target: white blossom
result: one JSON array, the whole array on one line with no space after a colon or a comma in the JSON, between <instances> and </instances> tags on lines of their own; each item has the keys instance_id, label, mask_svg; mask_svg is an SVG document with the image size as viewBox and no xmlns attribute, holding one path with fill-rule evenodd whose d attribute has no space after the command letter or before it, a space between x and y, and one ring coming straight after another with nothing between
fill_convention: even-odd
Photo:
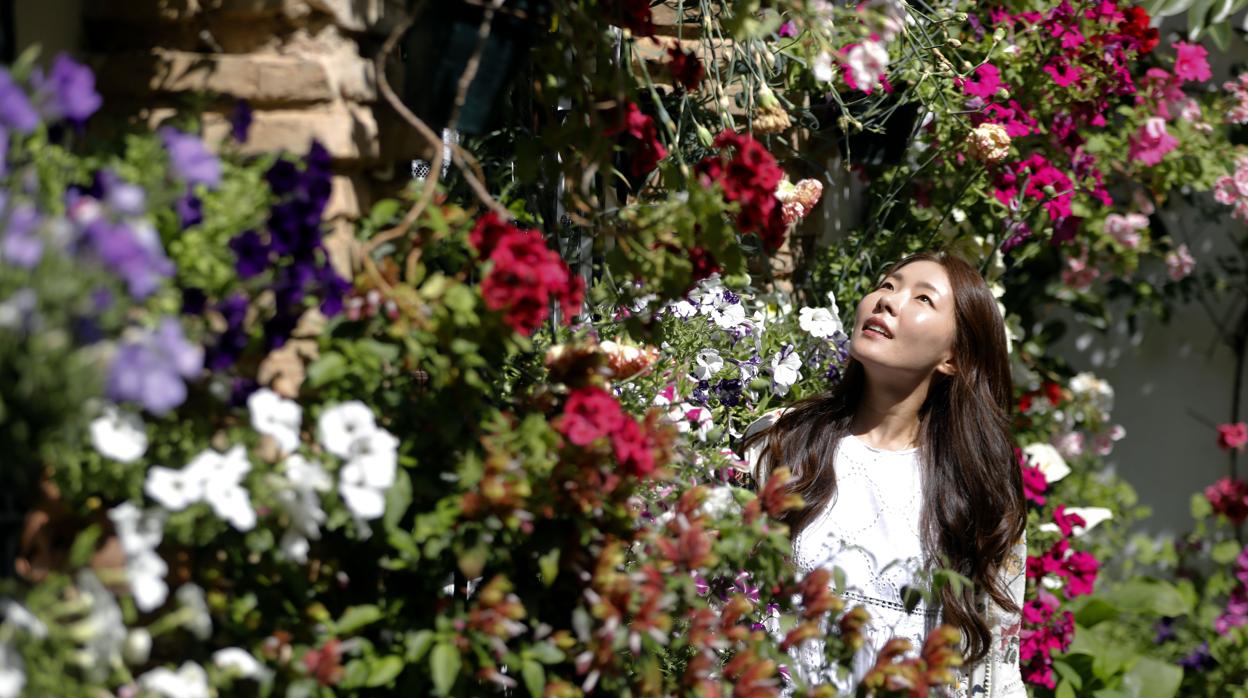
<instances>
[{"instance_id":1,"label":"white blossom","mask_svg":"<svg viewBox=\"0 0 1248 698\"><path fill-rule=\"evenodd\" d=\"M21 656L14 647L7 643L0 643L0 698L20 698L23 694L26 678L24 663Z\"/></svg>"},{"instance_id":2,"label":"white blossom","mask_svg":"<svg viewBox=\"0 0 1248 698\"><path fill-rule=\"evenodd\" d=\"M332 486L332 479L319 464L308 461L301 456L295 454L288 457L281 466L289 484L277 493L278 500L290 519L290 523L280 542L280 550L284 557L302 564L306 563L310 540L320 539L320 526L326 519L317 491L328 491Z\"/></svg>"},{"instance_id":3,"label":"white blossom","mask_svg":"<svg viewBox=\"0 0 1248 698\"><path fill-rule=\"evenodd\" d=\"M201 640L205 640L211 635L212 629L211 615L202 589L193 583L188 583L181 586L175 595L186 616L183 624L191 634Z\"/></svg>"},{"instance_id":4,"label":"white blossom","mask_svg":"<svg viewBox=\"0 0 1248 698\"><path fill-rule=\"evenodd\" d=\"M180 511L203 498L203 481L193 473L188 473L187 469L176 470L161 466L154 466L148 470L144 486L146 494L166 509L172 511Z\"/></svg>"},{"instance_id":5,"label":"white blossom","mask_svg":"<svg viewBox=\"0 0 1248 698\"><path fill-rule=\"evenodd\" d=\"M292 452L298 447L302 413L300 406L295 402L282 397L270 389L262 388L251 394L247 401L252 426L259 432L274 438L283 454Z\"/></svg>"},{"instance_id":6,"label":"white blossom","mask_svg":"<svg viewBox=\"0 0 1248 698\"><path fill-rule=\"evenodd\" d=\"M121 610L113 597L91 570L85 569L79 572L76 580L78 592L90 603L90 609L86 618L74 625L70 630L71 636L82 644L85 651L86 669L89 676L101 678L111 673L113 667L121 662L126 635L126 628Z\"/></svg>"},{"instance_id":7,"label":"white blossom","mask_svg":"<svg viewBox=\"0 0 1248 698\"><path fill-rule=\"evenodd\" d=\"M188 660L176 671L163 667L158 667L138 677L138 685L144 692L164 698L210 698L210 691L207 674L201 666Z\"/></svg>"},{"instance_id":8,"label":"white blossom","mask_svg":"<svg viewBox=\"0 0 1248 698\"><path fill-rule=\"evenodd\" d=\"M132 502L125 502L109 511L109 517L112 522L125 557L126 573L136 607L146 613L162 606L169 595L165 578L168 573L168 566L156 551L163 537L163 517L155 513L140 511Z\"/></svg>"},{"instance_id":9,"label":"white blossom","mask_svg":"<svg viewBox=\"0 0 1248 698\"><path fill-rule=\"evenodd\" d=\"M1033 443L1024 447L1023 451L1029 464L1040 469L1046 480L1050 484L1060 480L1069 474L1071 470L1056 448L1046 443Z\"/></svg>"},{"instance_id":10,"label":"white blossom","mask_svg":"<svg viewBox=\"0 0 1248 698\"><path fill-rule=\"evenodd\" d=\"M855 83L858 88L868 91L874 88L885 74L889 63L889 56L886 48L882 43L868 39L856 45L850 49L846 56L846 61Z\"/></svg>"},{"instance_id":11,"label":"white blossom","mask_svg":"<svg viewBox=\"0 0 1248 698\"><path fill-rule=\"evenodd\" d=\"M712 348L705 348L698 353L695 359L697 366L693 371L693 376L699 380L708 380L723 369L724 362L718 351Z\"/></svg>"},{"instance_id":12,"label":"white blossom","mask_svg":"<svg viewBox=\"0 0 1248 698\"><path fill-rule=\"evenodd\" d=\"M800 328L816 338L823 339L831 338L843 332L843 326L841 320L827 308L818 308L802 307L799 312L799 324Z\"/></svg>"},{"instance_id":13,"label":"white blossom","mask_svg":"<svg viewBox=\"0 0 1248 698\"><path fill-rule=\"evenodd\" d=\"M229 522L237 530L245 532L254 528L256 521L256 514L252 506L248 492L241 486L241 480L252 469L243 446L235 446L214 463L215 467L207 472L204 484L204 499L219 517Z\"/></svg>"},{"instance_id":14,"label":"white blossom","mask_svg":"<svg viewBox=\"0 0 1248 698\"><path fill-rule=\"evenodd\" d=\"M239 678L253 679L259 681L265 681L272 675L272 671L265 667L250 653L240 648L231 647L216 651L213 655L213 663L219 668Z\"/></svg>"},{"instance_id":15,"label":"white blossom","mask_svg":"<svg viewBox=\"0 0 1248 698\"><path fill-rule=\"evenodd\" d=\"M367 435L377 429L375 418L371 409L360 401L349 401L324 411L318 421L318 438L323 447L331 453L342 458L349 458L351 447L359 437Z\"/></svg>"},{"instance_id":16,"label":"white blossom","mask_svg":"<svg viewBox=\"0 0 1248 698\"><path fill-rule=\"evenodd\" d=\"M1114 394L1112 386L1106 381L1089 372L1081 372L1072 378L1069 385L1070 389L1075 395L1089 400L1099 409L1104 412L1112 410Z\"/></svg>"},{"instance_id":17,"label":"white blossom","mask_svg":"<svg viewBox=\"0 0 1248 698\"><path fill-rule=\"evenodd\" d=\"M126 570L135 604L138 609L147 612L160 607L168 597L168 587L164 577L168 574L167 563L154 551L145 551L132 556L127 556Z\"/></svg>"},{"instance_id":18,"label":"white blossom","mask_svg":"<svg viewBox=\"0 0 1248 698\"><path fill-rule=\"evenodd\" d=\"M339 490L345 504L359 519L368 520L379 518L384 512L384 496L387 489L394 484L397 471L397 439L387 431L375 427L373 431L356 439L347 451L349 459L339 473Z\"/></svg>"},{"instance_id":19,"label":"white blossom","mask_svg":"<svg viewBox=\"0 0 1248 698\"><path fill-rule=\"evenodd\" d=\"M104 414L92 421L89 427L90 437L94 448L105 457L124 463L132 462L143 456L148 446L148 440L142 419L138 415L120 410L116 406L110 405L104 409Z\"/></svg>"},{"instance_id":20,"label":"white blossom","mask_svg":"<svg viewBox=\"0 0 1248 698\"><path fill-rule=\"evenodd\" d=\"M703 514L715 518L723 518L740 512L741 508L737 503L733 494L733 487L726 485L719 485L709 489L707 495L700 508Z\"/></svg>"},{"instance_id":21,"label":"white blossom","mask_svg":"<svg viewBox=\"0 0 1248 698\"><path fill-rule=\"evenodd\" d=\"M831 82L835 79L836 71L831 54L827 51L821 51L815 58L812 65L812 71L816 80L820 82Z\"/></svg>"},{"instance_id":22,"label":"white blossom","mask_svg":"<svg viewBox=\"0 0 1248 698\"><path fill-rule=\"evenodd\" d=\"M740 303L733 303L713 308L710 314L712 319L716 325L723 329L731 329L747 321L745 309Z\"/></svg>"},{"instance_id":23,"label":"white blossom","mask_svg":"<svg viewBox=\"0 0 1248 698\"><path fill-rule=\"evenodd\" d=\"M802 378L800 368L802 364L800 356L789 347L776 353L771 362L773 378L773 389L776 395L782 396L786 395L792 385Z\"/></svg>"}]
</instances>

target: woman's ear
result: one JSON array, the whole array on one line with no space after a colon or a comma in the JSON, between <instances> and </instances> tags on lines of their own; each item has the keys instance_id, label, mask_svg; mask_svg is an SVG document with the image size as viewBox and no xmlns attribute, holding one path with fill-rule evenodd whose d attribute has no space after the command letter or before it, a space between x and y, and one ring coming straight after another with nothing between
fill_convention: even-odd
<instances>
[{"instance_id":1,"label":"woman's ear","mask_svg":"<svg viewBox=\"0 0 1248 698\"><path fill-rule=\"evenodd\" d=\"M936 367L936 371L951 377L956 374L957 369L954 363L952 355L949 355L940 363Z\"/></svg>"}]
</instances>

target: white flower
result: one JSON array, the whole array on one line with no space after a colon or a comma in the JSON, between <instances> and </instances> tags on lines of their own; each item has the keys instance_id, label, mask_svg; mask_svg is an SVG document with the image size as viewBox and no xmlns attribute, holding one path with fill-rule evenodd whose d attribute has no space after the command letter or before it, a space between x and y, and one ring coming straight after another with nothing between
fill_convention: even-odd
<instances>
[{"instance_id":1,"label":"white flower","mask_svg":"<svg viewBox=\"0 0 1248 698\"><path fill-rule=\"evenodd\" d=\"M865 91L871 90L885 74L889 61L888 51L882 43L870 40L865 40L850 49L846 56L846 60L856 86Z\"/></svg>"},{"instance_id":2,"label":"white flower","mask_svg":"<svg viewBox=\"0 0 1248 698\"><path fill-rule=\"evenodd\" d=\"M1074 526L1072 530L1075 537L1080 536L1094 528L1099 524L1113 518L1113 514L1110 509L1102 507L1067 507L1064 512L1068 515L1077 515L1085 521L1085 526ZM1045 523L1038 528L1042 531L1055 533L1061 531L1055 523Z\"/></svg>"},{"instance_id":3,"label":"white flower","mask_svg":"<svg viewBox=\"0 0 1248 698\"><path fill-rule=\"evenodd\" d=\"M394 483L397 470L397 439L384 429L376 428L372 432L356 439L348 450L349 459L340 472L339 490L345 504L360 519L367 520L379 518L384 512L384 492Z\"/></svg>"},{"instance_id":4,"label":"white flower","mask_svg":"<svg viewBox=\"0 0 1248 698\"><path fill-rule=\"evenodd\" d=\"M251 505L249 494L241 485L241 480L252 469L243 446L235 446L211 464L212 468L204 470L203 498L219 517L229 522L237 530L245 532L254 528L256 521L256 514Z\"/></svg>"},{"instance_id":5,"label":"white flower","mask_svg":"<svg viewBox=\"0 0 1248 698\"><path fill-rule=\"evenodd\" d=\"M89 429L93 447L101 454L108 458L124 463L132 462L143 456L149 444L142 419L137 415L119 410L116 406L109 405L105 409L104 414L91 422Z\"/></svg>"},{"instance_id":6,"label":"white flower","mask_svg":"<svg viewBox=\"0 0 1248 698\"><path fill-rule=\"evenodd\" d=\"M318 437L323 447L331 453L342 458L349 458L352 445L359 437L366 435L377 429L375 418L371 409L360 401L351 401L336 406L323 412L318 421Z\"/></svg>"},{"instance_id":7,"label":"white flower","mask_svg":"<svg viewBox=\"0 0 1248 698\"><path fill-rule=\"evenodd\" d=\"M163 517L157 514L141 512L132 502L125 502L108 512L125 556L127 577L136 606L145 613L164 605L169 590L164 579L168 572L167 563L155 552L163 537Z\"/></svg>"},{"instance_id":8,"label":"white flower","mask_svg":"<svg viewBox=\"0 0 1248 698\"><path fill-rule=\"evenodd\" d=\"M836 73L831 54L827 51L821 51L815 58L811 69L816 80L820 82L832 82L835 78Z\"/></svg>"},{"instance_id":9,"label":"white flower","mask_svg":"<svg viewBox=\"0 0 1248 698\"><path fill-rule=\"evenodd\" d=\"M187 470L176 470L160 466L153 466L148 472L144 487L146 494L156 501L164 508L171 511L179 511L200 500L203 495L203 481L197 477L188 476Z\"/></svg>"},{"instance_id":10,"label":"white flower","mask_svg":"<svg viewBox=\"0 0 1248 698\"><path fill-rule=\"evenodd\" d=\"M1107 412L1112 409L1114 394L1113 389L1108 382L1101 379L1089 372L1081 372L1071 379L1070 388L1076 396L1088 399L1100 410Z\"/></svg>"},{"instance_id":11,"label":"white flower","mask_svg":"<svg viewBox=\"0 0 1248 698\"><path fill-rule=\"evenodd\" d=\"M669 306L670 312L679 319L688 319L698 314L698 307L686 300L680 300Z\"/></svg>"},{"instance_id":12,"label":"white flower","mask_svg":"<svg viewBox=\"0 0 1248 698\"><path fill-rule=\"evenodd\" d=\"M186 614L184 625L194 636L201 640L206 640L212 633L212 622L210 612L202 589L193 583L188 583L181 586L176 593L176 598Z\"/></svg>"},{"instance_id":13,"label":"white flower","mask_svg":"<svg viewBox=\"0 0 1248 698\"><path fill-rule=\"evenodd\" d=\"M310 540L320 539L320 526L326 519L317 491L326 491L332 487L332 479L319 464L308 461L297 454L290 456L283 462L282 467L290 486L279 491L278 499L290 519L290 525L280 541L280 548L284 557L302 564L306 563Z\"/></svg>"},{"instance_id":14,"label":"white flower","mask_svg":"<svg viewBox=\"0 0 1248 698\"><path fill-rule=\"evenodd\" d=\"M802 307L799 312L799 327L816 338L823 339L831 338L844 331L841 320L829 310L825 308L818 308Z\"/></svg>"},{"instance_id":15,"label":"white flower","mask_svg":"<svg viewBox=\"0 0 1248 698\"><path fill-rule=\"evenodd\" d=\"M213 654L213 663L219 668L239 678L254 679L258 681L264 681L273 673L265 667L250 653L240 648L231 647L219 650Z\"/></svg>"},{"instance_id":16,"label":"white flower","mask_svg":"<svg viewBox=\"0 0 1248 698\"><path fill-rule=\"evenodd\" d=\"M733 494L733 488L726 484L710 488L705 499L700 507L703 514L715 518L721 518L738 513L741 509L737 503Z\"/></svg>"},{"instance_id":17,"label":"white flower","mask_svg":"<svg viewBox=\"0 0 1248 698\"><path fill-rule=\"evenodd\" d=\"M263 388L252 393L247 402L253 428L259 432L275 439L283 453L290 453L298 447L302 413L300 407L296 402L284 398L268 388Z\"/></svg>"},{"instance_id":18,"label":"white flower","mask_svg":"<svg viewBox=\"0 0 1248 698\"><path fill-rule=\"evenodd\" d=\"M713 309L710 314L716 325L723 329L731 329L745 323L747 319L745 309L740 302L722 305Z\"/></svg>"},{"instance_id":19,"label":"white flower","mask_svg":"<svg viewBox=\"0 0 1248 698\"><path fill-rule=\"evenodd\" d=\"M186 661L176 672L164 667L159 667L144 674L138 678L138 685L144 692L165 698L210 698L210 692L207 675L203 668L191 661Z\"/></svg>"},{"instance_id":20,"label":"white flower","mask_svg":"<svg viewBox=\"0 0 1248 698\"><path fill-rule=\"evenodd\" d=\"M786 395L790 387L803 377L799 370L802 364L800 357L791 347L787 347L772 358L771 363L773 378L773 391L780 396Z\"/></svg>"},{"instance_id":21,"label":"white flower","mask_svg":"<svg viewBox=\"0 0 1248 698\"><path fill-rule=\"evenodd\" d=\"M3 642L0 646L0 698L20 698L23 694L26 678L23 661L21 656L13 646Z\"/></svg>"},{"instance_id":22,"label":"white flower","mask_svg":"<svg viewBox=\"0 0 1248 698\"><path fill-rule=\"evenodd\" d=\"M700 350L695 359L698 365L693 371L693 376L699 380L708 380L722 370L724 365L723 359L715 349L710 348Z\"/></svg>"},{"instance_id":23,"label":"white flower","mask_svg":"<svg viewBox=\"0 0 1248 698\"><path fill-rule=\"evenodd\" d=\"M1045 477L1047 483L1051 484L1062 479L1072 471L1060 454L1052 445L1045 443L1033 443L1024 447L1023 451L1030 465L1039 468Z\"/></svg>"},{"instance_id":24,"label":"white flower","mask_svg":"<svg viewBox=\"0 0 1248 698\"><path fill-rule=\"evenodd\" d=\"M78 590L90 604L89 615L70 629L71 636L83 643L88 674L101 679L111 673L113 667L121 662L122 652L126 637L126 628L121 610L112 595L89 569L80 570L76 579Z\"/></svg>"}]
</instances>

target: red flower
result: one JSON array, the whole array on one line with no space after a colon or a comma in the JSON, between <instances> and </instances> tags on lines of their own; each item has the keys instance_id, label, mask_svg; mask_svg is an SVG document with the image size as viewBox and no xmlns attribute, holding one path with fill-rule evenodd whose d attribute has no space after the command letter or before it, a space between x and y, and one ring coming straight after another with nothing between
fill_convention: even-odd
<instances>
[{"instance_id":1,"label":"red flower","mask_svg":"<svg viewBox=\"0 0 1248 698\"><path fill-rule=\"evenodd\" d=\"M329 686L337 683L343 675L343 668L341 664L341 641L336 638L331 638L319 649L309 650L302 658L305 667L321 686Z\"/></svg>"},{"instance_id":2,"label":"red flower","mask_svg":"<svg viewBox=\"0 0 1248 698\"><path fill-rule=\"evenodd\" d=\"M530 336L549 316L550 300L558 302L567 322L579 313L584 295L584 280L571 273L558 254L547 247L540 233L523 231L511 226L487 221L479 224L470 237L476 247L491 249L488 257L494 264L480 286L487 309L504 312L504 321L520 334Z\"/></svg>"},{"instance_id":3,"label":"red flower","mask_svg":"<svg viewBox=\"0 0 1248 698\"><path fill-rule=\"evenodd\" d=\"M489 258L499 240L509 234L520 231L516 227L501 220L494 211L489 211L479 218L475 226L469 235L469 241L478 250L479 256L483 259Z\"/></svg>"},{"instance_id":4,"label":"red flower","mask_svg":"<svg viewBox=\"0 0 1248 698\"><path fill-rule=\"evenodd\" d=\"M670 59L667 65L674 80L688 91L694 91L699 87L705 76L705 68L696 54L692 52L686 53L675 46L667 50Z\"/></svg>"},{"instance_id":5,"label":"red flower","mask_svg":"<svg viewBox=\"0 0 1248 698\"><path fill-rule=\"evenodd\" d=\"M612 138L619 137L621 147L628 153L630 172L633 177L643 177L655 169L659 161L666 157L667 151L658 138L656 125L651 117L643 113L635 103L629 103L620 123L606 131L605 135Z\"/></svg>"},{"instance_id":6,"label":"red flower","mask_svg":"<svg viewBox=\"0 0 1248 698\"><path fill-rule=\"evenodd\" d=\"M1206 488L1205 495L1215 513L1224 516L1237 526L1248 518L1248 482L1223 478L1213 485Z\"/></svg>"},{"instance_id":7,"label":"red flower","mask_svg":"<svg viewBox=\"0 0 1248 698\"><path fill-rule=\"evenodd\" d=\"M710 276L710 275L720 271L721 269L712 253L700 246L695 246L686 251L692 266L692 279L695 283Z\"/></svg>"},{"instance_id":8,"label":"red flower","mask_svg":"<svg viewBox=\"0 0 1248 698\"><path fill-rule=\"evenodd\" d=\"M563 413L556 423L556 429L577 446L586 446L598 439L610 435L620 428L627 418L617 401L611 394L599 387L590 386L575 389L568 398Z\"/></svg>"},{"instance_id":9,"label":"red flower","mask_svg":"<svg viewBox=\"0 0 1248 698\"><path fill-rule=\"evenodd\" d=\"M1069 542L1064 539L1059 541L1047 552L1041 556L1028 556L1026 563L1026 577L1038 579L1048 574L1060 573L1067 554L1069 550Z\"/></svg>"},{"instance_id":10,"label":"red flower","mask_svg":"<svg viewBox=\"0 0 1248 698\"><path fill-rule=\"evenodd\" d=\"M775 195L776 188L783 177L783 172L768 151L748 134L739 134L725 130L712 142L716 148L733 151L727 159L723 154L704 158L695 168L707 187L716 182L721 186L726 201L739 203L737 226L743 234L757 233L767 251L774 251L782 245L787 231L781 206Z\"/></svg>"},{"instance_id":11,"label":"red flower","mask_svg":"<svg viewBox=\"0 0 1248 698\"><path fill-rule=\"evenodd\" d=\"M1243 422L1238 422L1233 424L1227 423L1218 426L1218 445L1220 449L1227 450L1234 449L1242 451L1248 442L1248 425Z\"/></svg>"},{"instance_id":12,"label":"red flower","mask_svg":"<svg viewBox=\"0 0 1248 698\"><path fill-rule=\"evenodd\" d=\"M611 441L614 453L618 462L625 471L639 477L644 477L654 471L656 465L649 437L635 419L626 415L619 428L611 434Z\"/></svg>"},{"instance_id":13,"label":"red flower","mask_svg":"<svg viewBox=\"0 0 1248 698\"><path fill-rule=\"evenodd\" d=\"M1125 17L1119 25L1119 32L1133 43L1141 54L1150 53L1159 43L1159 30L1149 26L1151 21L1147 12L1143 7L1133 6L1124 10Z\"/></svg>"},{"instance_id":14,"label":"red flower","mask_svg":"<svg viewBox=\"0 0 1248 698\"><path fill-rule=\"evenodd\" d=\"M1062 401L1062 388L1057 382L1046 382L1043 387L1045 395L1053 407L1059 407Z\"/></svg>"},{"instance_id":15,"label":"red flower","mask_svg":"<svg viewBox=\"0 0 1248 698\"><path fill-rule=\"evenodd\" d=\"M1190 44L1183 42L1175 42L1173 45L1176 51L1174 74L1186 81L1205 81L1211 79L1212 75L1207 60L1207 50L1199 44Z\"/></svg>"},{"instance_id":16,"label":"red flower","mask_svg":"<svg viewBox=\"0 0 1248 698\"><path fill-rule=\"evenodd\" d=\"M1077 514L1067 514L1065 511L1065 505L1059 505L1054 512L1054 521L1064 537L1071 537L1074 526L1086 527L1086 522L1082 517Z\"/></svg>"},{"instance_id":17,"label":"red flower","mask_svg":"<svg viewBox=\"0 0 1248 698\"><path fill-rule=\"evenodd\" d=\"M604 9L612 22L618 26L629 29L634 34L647 37L652 36L655 32L649 0L604 0Z\"/></svg>"}]
</instances>

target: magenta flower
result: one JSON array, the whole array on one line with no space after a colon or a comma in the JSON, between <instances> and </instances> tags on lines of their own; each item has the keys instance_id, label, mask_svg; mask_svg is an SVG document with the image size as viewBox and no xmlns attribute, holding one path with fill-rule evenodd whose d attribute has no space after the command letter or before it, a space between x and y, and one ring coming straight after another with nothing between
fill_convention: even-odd
<instances>
[{"instance_id":1,"label":"magenta flower","mask_svg":"<svg viewBox=\"0 0 1248 698\"><path fill-rule=\"evenodd\" d=\"M1211 79L1212 75L1207 59L1207 50L1199 44L1190 44L1183 42L1176 42L1174 46L1176 53L1174 68L1174 74L1186 81L1205 81Z\"/></svg>"},{"instance_id":2,"label":"magenta flower","mask_svg":"<svg viewBox=\"0 0 1248 698\"><path fill-rule=\"evenodd\" d=\"M1222 424L1217 427L1218 435L1218 447L1224 450L1229 450L1233 449L1242 451L1248 442L1248 425L1243 422Z\"/></svg>"},{"instance_id":3,"label":"magenta flower","mask_svg":"<svg viewBox=\"0 0 1248 698\"><path fill-rule=\"evenodd\" d=\"M1044 67L1044 71L1051 76L1056 84L1060 87L1067 87L1078 81L1083 75L1083 71L1077 66L1071 64L1064 59L1059 57L1050 60Z\"/></svg>"},{"instance_id":4,"label":"magenta flower","mask_svg":"<svg viewBox=\"0 0 1248 698\"><path fill-rule=\"evenodd\" d=\"M1129 138L1130 146L1129 154L1131 158L1147 166L1153 166L1159 163L1164 156L1178 146L1178 140L1167 132L1165 119L1158 117L1151 117L1140 128L1137 132Z\"/></svg>"},{"instance_id":5,"label":"magenta flower","mask_svg":"<svg viewBox=\"0 0 1248 698\"><path fill-rule=\"evenodd\" d=\"M1054 521L1064 537L1071 537L1074 527L1086 527L1086 522L1082 517L1077 514L1067 514L1065 505L1059 505L1054 512Z\"/></svg>"},{"instance_id":6,"label":"magenta flower","mask_svg":"<svg viewBox=\"0 0 1248 698\"><path fill-rule=\"evenodd\" d=\"M996 95L1005 85L1001 82L999 69L988 62L976 68L973 76L964 82L962 86L965 93L969 95L989 99Z\"/></svg>"},{"instance_id":7,"label":"magenta flower","mask_svg":"<svg viewBox=\"0 0 1248 698\"><path fill-rule=\"evenodd\" d=\"M1224 478L1205 489L1205 495L1215 513L1225 517L1237 526L1248 518L1248 482Z\"/></svg>"},{"instance_id":8,"label":"magenta flower","mask_svg":"<svg viewBox=\"0 0 1248 698\"><path fill-rule=\"evenodd\" d=\"M1068 596L1073 597L1092 593L1099 568L1099 562L1089 553L1085 551L1078 551L1071 554L1065 561L1062 567L1062 572L1067 579L1066 591Z\"/></svg>"}]
</instances>

